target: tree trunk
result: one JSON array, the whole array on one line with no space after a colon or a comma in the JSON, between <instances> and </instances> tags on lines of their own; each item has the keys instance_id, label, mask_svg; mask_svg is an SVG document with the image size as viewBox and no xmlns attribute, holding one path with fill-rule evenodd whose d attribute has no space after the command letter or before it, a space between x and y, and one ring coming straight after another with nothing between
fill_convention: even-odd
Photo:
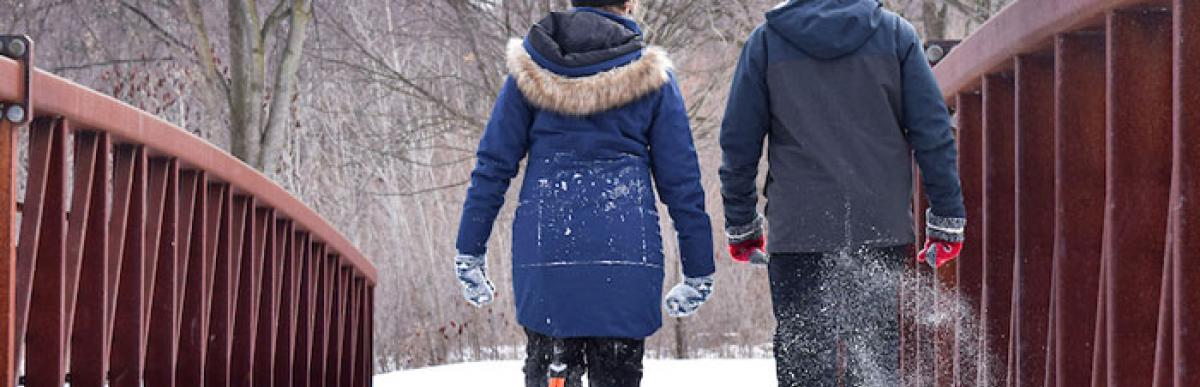
<instances>
[{"instance_id":1,"label":"tree trunk","mask_svg":"<svg viewBox=\"0 0 1200 387\"><path fill-rule=\"evenodd\" d=\"M270 176L274 174L279 159L278 154L281 147L282 131L288 130L288 119L291 115L292 97L298 81L297 77L303 50L307 27L312 17L312 0L292 0L289 34L285 46L280 55L280 60L275 79L272 98L265 127L264 126L254 166Z\"/></svg>"},{"instance_id":2,"label":"tree trunk","mask_svg":"<svg viewBox=\"0 0 1200 387\"><path fill-rule=\"evenodd\" d=\"M686 339L686 331L685 320L681 318L676 318L674 326L675 356L676 359L688 359L689 350Z\"/></svg>"},{"instance_id":3,"label":"tree trunk","mask_svg":"<svg viewBox=\"0 0 1200 387\"><path fill-rule=\"evenodd\" d=\"M944 2L940 0L923 0L922 7L922 22L924 27L926 40L938 40L945 39L947 22L947 8Z\"/></svg>"},{"instance_id":4,"label":"tree trunk","mask_svg":"<svg viewBox=\"0 0 1200 387\"><path fill-rule=\"evenodd\" d=\"M230 132L231 154L253 166L258 152L258 135L261 119L261 107L264 84L265 62L263 49L256 20L256 10L249 7L245 0L228 0L228 23L230 38L230 91L228 99L230 111Z\"/></svg>"}]
</instances>

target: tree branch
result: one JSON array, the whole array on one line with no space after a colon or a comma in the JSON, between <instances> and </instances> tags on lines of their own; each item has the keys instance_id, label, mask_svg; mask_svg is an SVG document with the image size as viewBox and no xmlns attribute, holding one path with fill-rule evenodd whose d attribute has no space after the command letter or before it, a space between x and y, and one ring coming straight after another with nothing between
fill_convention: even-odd
<instances>
[{"instance_id":1,"label":"tree branch","mask_svg":"<svg viewBox=\"0 0 1200 387\"><path fill-rule=\"evenodd\" d=\"M227 81L217 70L212 47L209 37L204 19L196 0L184 0L183 5L187 19L192 26L197 36L197 46L195 50L206 78L222 93L228 93L229 86Z\"/></svg>"},{"instance_id":2,"label":"tree branch","mask_svg":"<svg viewBox=\"0 0 1200 387\"><path fill-rule=\"evenodd\" d=\"M141 9L125 0L121 0L120 3L122 7L128 10L148 24L149 26L169 44L175 46L180 49L187 50L191 50L191 47L183 42L168 31L158 23L150 16Z\"/></svg>"},{"instance_id":3,"label":"tree branch","mask_svg":"<svg viewBox=\"0 0 1200 387\"><path fill-rule=\"evenodd\" d=\"M989 19L990 15L977 7L967 5L958 0L941 0L946 4L955 8L973 20L979 23L984 23Z\"/></svg>"},{"instance_id":4,"label":"tree branch","mask_svg":"<svg viewBox=\"0 0 1200 387\"><path fill-rule=\"evenodd\" d=\"M177 58L171 57L160 57L158 58L122 59L117 59L105 61L73 65L61 66L53 68L51 72L58 73L68 71L83 70L98 67L111 65L135 63L150 63L168 61L173 61Z\"/></svg>"},{"instance_id":5,"label":"tree branch","mask_svg":"<svg viewBox=\"0 0 1200 387\"><path fill-rule=\"evenodd\" d=\"M368 193L374 196L397 197L408 197L420 195L459 187L470 183L470 179L449 184L424 188L417 190L405 192L395 192L393 193L377 192Z\"/></svg>"},{"instance_id":6,"label":"tree branch","mask_svg":"<svg viewBox=\"0 0 1200 387\"><path fill-rule=\"evenodd\" d=\"M279 24L293 9L291 1L287 0L279 0L262 25L260 33L260 40L265 40L273 28ZM308 11L311 15L311 10Z\"/></svg>"}]
</instances>

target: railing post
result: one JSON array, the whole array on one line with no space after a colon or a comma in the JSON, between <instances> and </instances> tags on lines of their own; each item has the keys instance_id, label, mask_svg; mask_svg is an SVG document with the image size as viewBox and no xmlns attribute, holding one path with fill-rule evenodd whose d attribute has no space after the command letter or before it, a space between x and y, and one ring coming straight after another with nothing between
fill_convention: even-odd
<instances>
[{"instance_id":1,"label":"railing post","mask_svg":"<svg viewBox=\"0 0 1200 387\"><path fill-rule=\"evenodd\" d=\"M17 377L15 368L18 351L15 335L16 325L16 235L17 199L16 195L17 131L33 117L31 101L30 74L32 70L33 45L31 40L23 36L0 36L0 51L7 57L20 60L24 67L24 79L14 80L23 83L20 99L23 104L17 103L9 105L0 104L4 114L0 119L0 387L11 387L16 385Z\"/></svg>"}]
</instances>

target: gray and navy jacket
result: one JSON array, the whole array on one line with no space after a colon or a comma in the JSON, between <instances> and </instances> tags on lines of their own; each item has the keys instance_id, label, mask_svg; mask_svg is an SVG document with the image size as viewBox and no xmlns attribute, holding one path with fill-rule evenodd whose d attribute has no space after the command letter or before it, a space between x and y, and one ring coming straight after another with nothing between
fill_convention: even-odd
<instances>
[{"instance_id":1,"label":"gray and navy jacket","mask_svg":"<svg viewBox=\"0 0 1200 387\"><path fill-rule=\"evenodd\" d=\"M720 138L724 156L720 171L727 228L743 227L757 220L757 196L756 177L765 139L767 143L769 169L765 191L770 232L769 253L829 252L860 247L889 247L913 243L912 158L918 163L933 214L941 217L966 218L957 168L957 151L949 115L913 25L873 0L793 0L767 13L767 21L753 32L744 48L734 79Z\"/></svg>"}]
</instances>

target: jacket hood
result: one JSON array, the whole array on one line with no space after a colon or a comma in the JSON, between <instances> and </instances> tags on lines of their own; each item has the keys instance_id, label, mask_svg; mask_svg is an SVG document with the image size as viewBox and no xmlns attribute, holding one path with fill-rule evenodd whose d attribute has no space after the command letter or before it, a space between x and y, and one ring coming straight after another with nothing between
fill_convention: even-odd
<instances>
[{"instance_id":1,"label":"jacket hood","mask_svg":"<svg viewBox=\"0 0 1200 387\"><path fill-rule=\"evenodd\" d=\"M626 18L590 8L580 8L572 12L554 12L534 26L524 40L516 39L510 41L507 48L507 67L523 95L536 107L568 115L585 116L621 107L658 90L670 81L670 72L673 66L665 51L656 47L646 47L636 23Z\"/></svg>"},{"instance_id":2,"label":"jacket hood","mask_svg":"<svg viewBox=\"0 0 1200 387\"><path fill-rule=\"evenodd\" d=\"M628 63L640 57L641 51L645 46L640 28L633 20L601 10L586 7L564 12L553 12L531 27L524 43L531 56L541 66L561 75L576 77L596 74Z\"/></svg>"},{"instance_id":3,"label":"jacket hood","mask_svg":"<svg viewBox=\"0 0 1200 387\"><path fill-rule=\"evenodd\" d=\"M865 44L878 28L883 14L882 6L877 0L791 0L786 4L767 13L767 27L811 56L821 59L835 59L854 52Z\"/></svg>"}]
</instances>

